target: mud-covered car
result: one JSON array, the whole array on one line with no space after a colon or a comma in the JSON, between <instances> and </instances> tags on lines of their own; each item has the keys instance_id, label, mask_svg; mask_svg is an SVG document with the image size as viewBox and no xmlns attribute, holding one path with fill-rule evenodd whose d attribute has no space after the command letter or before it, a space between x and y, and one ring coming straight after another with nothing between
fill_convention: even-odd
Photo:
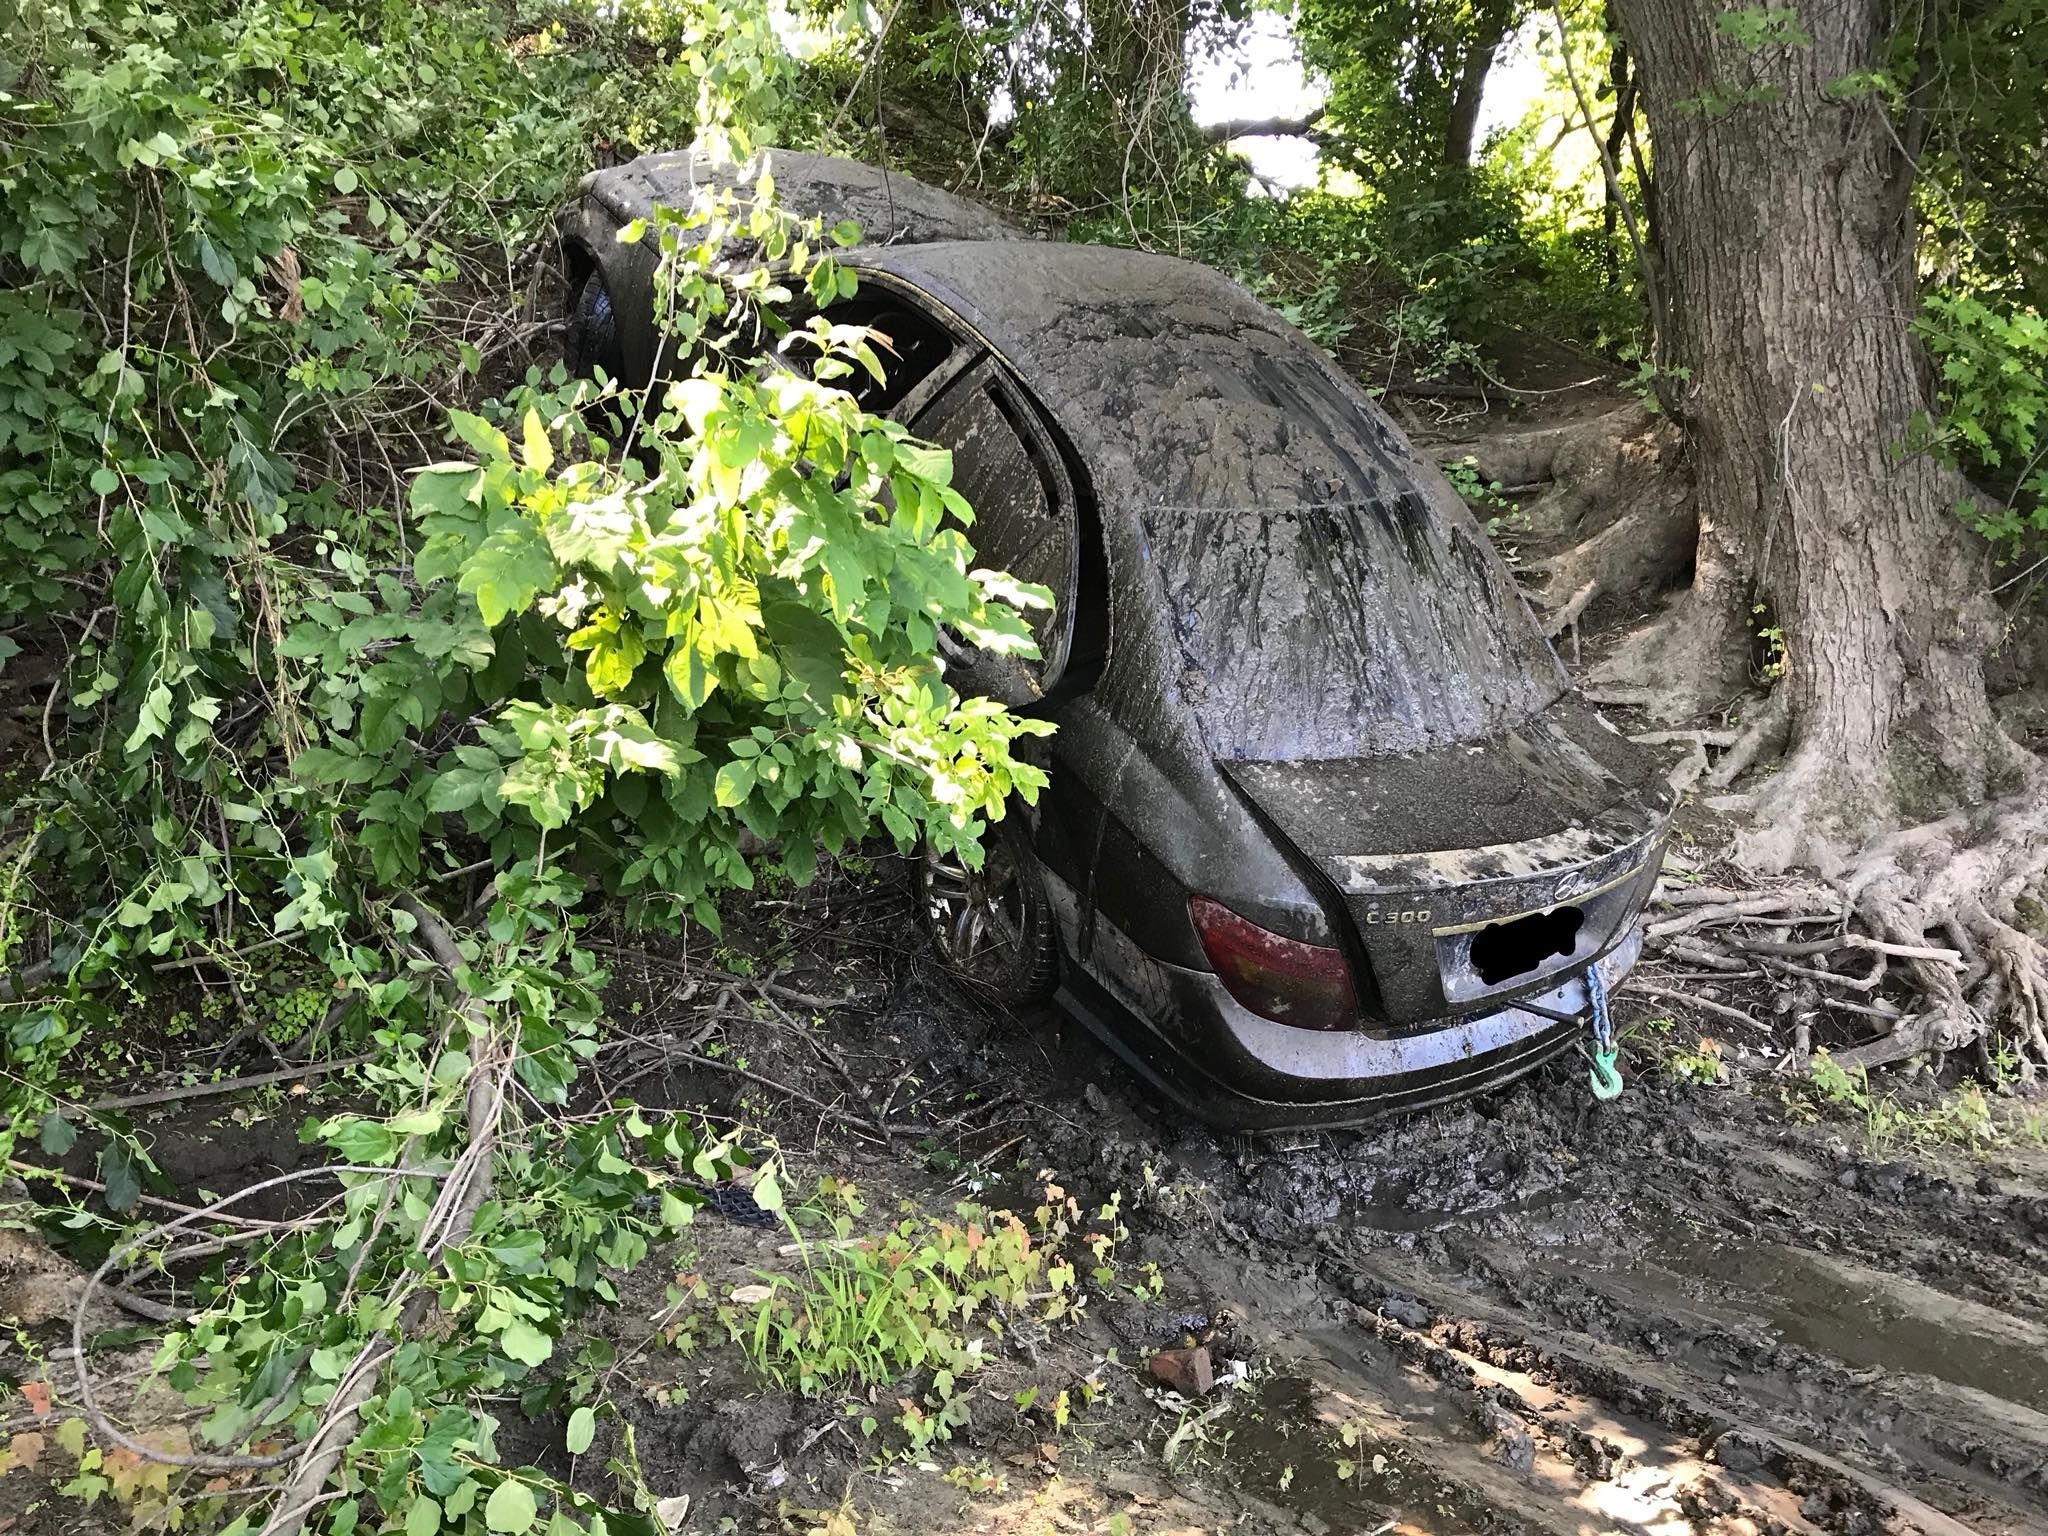
<instances>
[{"instance_id":1,"label":"mud-covered car","mask_svg":"<svg viewBox=\"0 0 2048 1536\"><path fill-rule=\"evenodd\" d=\"M1654 762L1580 700L1482 531L1448 483L1318 348L1236 285L1201 266L1140 252L1021 240L960 199L846 162L776 155L780 196L803 212L806 183L831 186L818 211L857 218L877 241L843 253L860 292L827 316L876 326L900 360L869 402L951 451L981 560L1053 589L1058 606L1035 621L1043 660L988 657L950 646L946 663L957 684L1054 720L1048 792L995 829L981 872L932 857L921 877L935 945L950 967L1009 1004L1051 995L1167 1093L1218 1124L1255 1128L1349 1121L1480 1091L1528 1070L1583 1037L1598 999L1636 960L1640 915L1656 877L1671 798ZM561 223L578 286L573 346L586 358L601 340L629 383L645 380L656 356L645 258L605 237L656 201L685 206L702 161L667 156L591 177Z\"/></svg>"}]
</instances>

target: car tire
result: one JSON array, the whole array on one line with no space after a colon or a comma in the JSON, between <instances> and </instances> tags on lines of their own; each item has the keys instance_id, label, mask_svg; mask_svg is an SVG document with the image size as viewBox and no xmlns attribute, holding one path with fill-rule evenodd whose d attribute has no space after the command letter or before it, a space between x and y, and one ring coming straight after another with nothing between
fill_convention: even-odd
<instances>
[{"instance_id":1,"label":"car tire","mask_svg":"<svg viewBox=\"0 0 2048 1536\"><path fill-rule=\"evenodd\" d=\"M571 310L565 348L567 364L573 376L592 378L600 367L608 378L618 381L624 368L617 316L601 271L594 268L584 279Z\"/></svg>"},{"instance_id":2,"label":"car tire","mask_svg":"<svg viewBox=\"0 0 2048 1536\"><path fill-rule=\"evenodd\" d=\"M1027 837L1014 816L992 826L983 839L984 857L981 871L969 871L957 855L924 846L917 873L920 913L938 959L955 980L975 994L1001 1007L1014 1008L1047 1001L1054 991L1058 971L1055 918Z\"/></svg>"}]
</instances>

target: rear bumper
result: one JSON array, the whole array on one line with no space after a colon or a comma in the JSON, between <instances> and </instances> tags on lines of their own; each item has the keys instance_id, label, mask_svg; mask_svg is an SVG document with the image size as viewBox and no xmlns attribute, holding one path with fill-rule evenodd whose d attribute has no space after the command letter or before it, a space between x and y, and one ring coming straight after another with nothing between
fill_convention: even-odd
<instances>
[{"instance_id":1,"label":"rear bumper","mask_svg":"<svg viewBox=\"0 0 2048 1536\"><path fill-rule=\"evenodd\" d=\"M1511 1081L1572 1046L1587 1028L1583 1022L1561 1023L1516 1005L1395 1038L1296 1029L1260 1018L1235 1002L1212 974L1153 961L1149 968L1166 1015L1152 1029L1098 983L1070 973L1060 1001L1123 1058L1177 1101L1212 1124L1232 1129L1265 1130L1358 1123L1394 1111L1417 1109L1479 1093ZM1591 1007L1583 971L1528 1001L1539 1007L1583 1017ZM1595 963L1610 991L1626 976L1640 954L1641 933L1632 928Z\"/></svg>"}]
</instances>

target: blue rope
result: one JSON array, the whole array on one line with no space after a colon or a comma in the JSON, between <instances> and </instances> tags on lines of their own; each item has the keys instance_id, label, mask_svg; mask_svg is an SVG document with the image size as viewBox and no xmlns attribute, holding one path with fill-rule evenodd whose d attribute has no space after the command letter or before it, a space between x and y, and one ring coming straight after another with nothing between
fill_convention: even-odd
<instances>
[{"instance_id":1,"label":"blue rope","mask_svg":"<svg viewBox=\"0 0 2048 1536\"><path fill-rule=\"evenodd\" d=\"M1592 1065L1588 1075L1591 1090L1597 1100L1606 1101L1619 1097L1625 1085L1618 1070L1619 1047L1614 1037L1604 982L1596 962L1584 973L1591 1009Z\"/></svg>"}]
</instances>

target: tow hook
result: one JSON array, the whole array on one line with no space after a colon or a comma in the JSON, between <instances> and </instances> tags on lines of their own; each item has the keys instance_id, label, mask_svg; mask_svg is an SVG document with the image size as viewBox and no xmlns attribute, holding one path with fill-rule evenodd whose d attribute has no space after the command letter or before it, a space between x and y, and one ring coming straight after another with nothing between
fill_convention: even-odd
<instances>
[{"instance_id":1,"label":"tow hook","mask_svg":"<svg viewBox=\"0 0 2048 1536\"><path fill-rule=\"evenodd\" d=\"M1579 1048L1592 1064L1588 1074L1589 1085L1595 1098L1602 1101L1612 1101L1624 1091L1625 1083L1618 1070L1619 1046L1614 1034L1604 982L1596 963L1587 968L1584 974L1589 1006L1587 1014L1565 1013L1526 1000L1514 1006L1561 1024L1587 1023L1590 1029L1592 1048L1589 1052L1583 1044Z\"/></svg>"},{"instance_id":2,"label":"tow hook","mask_svg":"<svg viewBox=\"0 0 2048 1536\"><path fill-rule=\"evenodd\" d=\"M1618 1098L1625 1086L1617 1067L1619 1047L1614 1035L1604 982L1596 962L1584 972L1591 1006L1592 1062L1588 1077L1591 1090L1596 1100L1607 1101Z\"/></svg>"}]
</instances>

